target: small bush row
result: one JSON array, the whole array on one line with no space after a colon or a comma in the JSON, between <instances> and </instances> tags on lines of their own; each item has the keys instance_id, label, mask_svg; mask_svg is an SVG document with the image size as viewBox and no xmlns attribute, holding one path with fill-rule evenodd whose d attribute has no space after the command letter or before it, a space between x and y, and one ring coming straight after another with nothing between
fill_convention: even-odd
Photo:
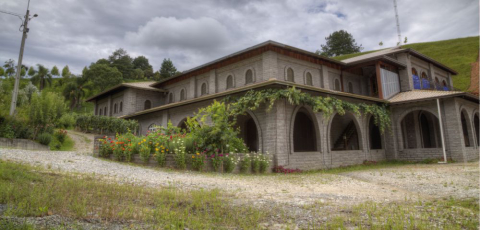
<instances>
[{"instance_id":1,"label":"small bush row","mask_svg":"<svg viewBox=\"0 0 480 230\"><path fill-rule=\"evenodd\" d=\"M118 133L123 134L129 132L136 132L138 129L138 122L134 120L128 120L105 116L87 115L80 115L76 117L75 125L83 132L90 132L103 134L106 133Z\"/></svg>"}]
</instances>

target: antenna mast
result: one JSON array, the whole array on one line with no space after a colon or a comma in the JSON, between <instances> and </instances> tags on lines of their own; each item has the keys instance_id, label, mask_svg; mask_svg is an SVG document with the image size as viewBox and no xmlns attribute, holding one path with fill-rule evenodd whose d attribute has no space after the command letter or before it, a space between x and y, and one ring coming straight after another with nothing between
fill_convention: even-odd
<instances>
[{"instance_id":1,"label":"antenna mast","mask_svg":"<svg viewBox=\"0 0 480 230\"><path fill-rule=\"evenodd\" d=\"M397 4L396 0L393 0L395 13L396 18L396 22L398 38L398 42L397 46L400 46L402 44L400 28L399 17L398 15Z\"/></svg>"}]
</instances>

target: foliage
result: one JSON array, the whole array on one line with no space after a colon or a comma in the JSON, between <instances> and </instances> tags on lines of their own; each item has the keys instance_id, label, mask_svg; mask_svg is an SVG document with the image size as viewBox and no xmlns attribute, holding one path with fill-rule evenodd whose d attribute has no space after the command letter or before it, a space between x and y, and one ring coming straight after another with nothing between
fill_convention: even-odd
<instances>
[{"instance_id":1,"label":"foliage","mask_svg":"<svg viewBox=\"0 0 480 230\"><path fill-rule=\"evenodd\" d=\"M72 151L74 148L74 142L69 136L65 136L65 139L62 141L60 141L56 135L53 135L52 141L50 142L49 147L50 145L50 150L55 151Z\"/></svg>"},{"instance_id":2,"label":"foliage","mask_svg":"<svg viewBox=\"0 0 480 230\"><path fill-rule=\"evenodd\" d=\"M223 159L223 171L227 173L231 173L236 167L240 160L240 158L236 156L233 152L229 152L231 153L226 154Z\"/></svg>"},{"instance_id":3,"label":"foliage","mask_svg":"<svg viewBox=\"0 0 480 230\"><path fill-rule=\"evenodd\" d=\"M270 159L267 152L266 154L258 153L251 153L253 154L248 157L250 157L251 165L251 169L252 173L265 173L267 170L271 160Z\"/></svg>"},{"instance_id":4,"label":"foliage","mask_svg":"<svg viewBox=\"0 0 480 230\"><path fill-rule=\"evenodd\" d=\"M202 171L204 166L206 157L205 152L196 152L196 153L192 155L191 161L192 167L193 169L198 171Z\"/></svg>"},{"instance_id":5,"label":"foliage","mask_svg":"<svg viewBox=\"0 0 480 230\"><path fill-rule=\"evenodd\" d=\"M63 99L61 96L55 93L48 92L44 92L39 95L34 94L31 101L30 105L28 109L28 116L30 124L33 126L34 134L34 138L37 133L46 131L50 130L50 134L52 130L51 130L60 118L64 113L66 109Z\"/></svg>"},{"instance_id":6,"label":"foliage","mask_svg":"<svg viewBox=\"0 0 480 230\"><path fill-rule=\"evenodd\" d=\"M133 63L133 59L128 55L127 51L121 48L120 48L116 50L108 57L109 64L110 62L110 67L117 69L121 74L120 76L124 79L132 79L132 74L134 67ZM112 84L115 85L117 84Z\"/></svg>"},{"instance_id":7,"label":"foliage","mask_svg":"<svg viewBox=\"0 0 480 230\"><path fill-rule=\"evenodd\" d=\"M175 161L177 169L185 169L186 167L186 148L184 144L184 140L180 139L172 141L173 145L171 149L175 155L174 156Z\"/></svg>"},{"instance_id":8,"label":"foliage","mask_svg":"<svg viewBox=\"0 0 480 230\"><path fill-rule=\"evenodd\" d=\"M129 120L121 119L113 117L101 116L97 116L90 114L88 115L78 115L76 118L76 125L81 131L86 132L91 132L103 134L104 133L109 133L113 134L117 133L122 134L122 133L135 132L138 130L138 122L134 120Z\"/></svg>"},{"instance_id":9,"label":"foliage","mask_svg":"<svg viewBox=\"0 0 480 230\"><path fill-rule=\"evenodd\" d=\"M99 156L102 157L108 158L112 153L113 155L114 140L110 139L112 138L106 138L108 137L104 136L104 139L100 139L99 142L100 140L102 144L99 147Z\"/></svg>"},{"instance_id":10,"label":"foliage","mask_svg":"<svg viewBox=\"0 0 480 230\"><path fill-rule=\"evenodd\" d=\"M56 76L60 76L59 70L57 66L53 66L50 72L52 74L50 75Z\"/></svg>"},{"instance_id":11,"label":"foliage","mask_svg":"<svg viewBox=\"0 0 480 230\"><path fill-rule=\"evenodd\" d=\"M166 154L165 147L162 145L159 149L158 146L155 150L155 151L154 155L157 161L157 162L160 167L164 167L166 163Z\"/></svg>"},{"instance_id":12,"label":"foliage","mask_svg":"<svg viewBox=\"0 0 480 230\"><path fill-rule=\"evenodd\" d=\"M164 59L161 65L160 72L159 70L160 75L160 79L157 80L160 80L168 78L169 78L177 74L177 70L173 63L170 59Z\"/></svg>"},{"instance_id":13,"label":"foliage","mask_svg":"<svg viewBox=\"0 0 480 230\"><path fill-rule=\"evenodd\" d=\"M103 64L92 64L86 72L84 77L85 77L89 80L91 80L95 88L99 91L103 91L109 88L119 84L122 82L122 73L115 67L111 67L107 65Z\"/></svg>"},{"instance_id":14,"label":"foliage","mask_svg":"<svg viewBox=\"0 0 480 230\"><path fill-rule=\"evenodd\" d=\"M241 173L247 173L251 167L252 162L252 158L251 158L250 154L246 153L242 159L240 160L239 165L239 169Z\"/></svg>"},{"instance_id":15,"label":"foliage","mask_svg":"<svg viewBox=\"0 0 480 230\"><path fill-rule=\"evenodd\" d=\"M363 49L362 45L357 45L352 35L346 31L342 30L338 30L340 31L336 31L325 38L327 44L321 46L321 51L319 50L315 53L331 57L359 52Z\"/></svg>"},{"instance_id":16,"label":"foliage","mask_svg":"<svg viewBox=\"0 0 480 230\"><path fill-rule=\"evenodd\" d=\"M74 114L70 113L64 113L60 118L57 123L57 127L60 128L69 129L75 126L76 118L76 117Z\"/></svg>"},{"instance_id":17,"label":"foliage","mask_svg":"<svg viewBox=\"0 0 480 230\"><path fill-rule=\"evenodd\" d=\"M39 86L40 91L42 91L47 85L51 85L52 83L52 75L48 69L44 66L40 64L37 64L38 69L35 74L36 75L33 75L31 79L32 83L36 85L38 84Z\"/></svg>"},{"instance_id":18,"label":"foliage","mask_svg":"<svg viewBox=\"0 0 480 230\"><path fill-rule=\"evenodd\" d=\"M145 144L144 145L140 145L139 150L139 152L140 156L144 163L148 163L150 159L151 150L149 146ZM143 139L142 142L142 144L147 140L145 139Z\"/></svg>"},{"instance_id":19,"label":"foliage","mask_svg":"<svg viewBox=\"0 0 480 230\"><path fill-rule=\"evenodd\" d=\"M56 131L54 135L60 143L63 143L65 140L67 136L67 131L62 129L60 129Z\"/></svg>"},{"instance_id":20,"label":"foliage","mask_svg":"<svg viewBox=\"0 0 480 230\"><path fill-rule=\"evenodd\" d=\"M296 169L292 169L286 168L283 166L275 166L272 171L275 173L281 173L285 174L294 173L300 173L303 171L299 169L298 168Z\"/></svg>"},{"instance_id":21,"label":"foliage","mask_svg":"<svg viewBox=\"0 0 480 230\"><path fill-rule=\"evenodd\" d=\"M150 64L148 59L144 56L139 56L135 58L134 57L133 64L133 68L135 69L139 69L143 71L148 70L152 70L153 68Z\"/></svg>"},{"instance_id":22,"label":"foliage","mask_svg":"<svg viewBox=\"0 0 480 230\"><path fill-rule=\"evenodd\" d=\"M10 77L15 75L16 71L15 65L15 61L11 59L8 60L4 62L6 63L3 65L4 69L4 76L6 77Z\"/></svg>"},{"instance_id":23,"label":"foliage","mask_svg":"<svg viewBox=\"0 0 480 230\"><path fill-rule=\"evenodd\" d=\"M32 139L33 137L33 131L29 126L29 124L23 121L10 118L11 117L1 117L0 115L0 137L14 139L12 138L27 139Z\"/></svg>"},{"instance_id":24,"label":"foliage","mask_svg":"<svg viewBox=\"0 0 480 230\"><path fill-rule=\"evenodd\" d=\"M38 135L37 140L40 144L47 145L49 145L52 140L52 135L49 133L45 133L47 132L43 133L42 133Z\"/></svg>"},{"instance_id":25,"label":"foliage","mask_svg":"<svg viewBox=\"0 0 480 230\"><path fill-rule=\"evenodd\" d=\"M39 91L37 87L30 82L28 82L28 83L24 88L19 90L19 92L17 102L17 106L27 105L30 103L31 99L34 94L39 94Z\"/></svg>"},{"instance_id":26,"label":"foliage","mask_svg":"<svg viewBox=\"0 0 480 230\"><path fill-rule=\"evenodd\" d=\"M65 100L69 100L70 102L70 110L71 110L75 107L79 107L81 104L81 100L86 96L87 90L91 90L94 88L93 83L94 82L89 81L88 78L84 77L76 77L72 75L70 76L72 76L69 81L64 88L62 93L65 98Z\"/></svg>"}]
</instances>

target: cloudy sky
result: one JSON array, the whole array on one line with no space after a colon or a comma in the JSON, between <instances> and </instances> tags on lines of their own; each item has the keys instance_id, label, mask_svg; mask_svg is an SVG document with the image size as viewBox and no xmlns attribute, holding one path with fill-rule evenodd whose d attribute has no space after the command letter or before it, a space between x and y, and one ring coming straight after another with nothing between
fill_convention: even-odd
<instances>
[{"instance_id":1,"label":"cloudy sky","mask_svg":"<svg viewBox=\"0 0 480 230\"><path fill-rule=\"evenodd\" d=\"M311 51L317 50L325 41L325 37L337 30L343 29L353 34L354 38L367 50L378 49L378 42L383 41L385 47L394 46L397 41L397 36L393 2L389 0L261 0L256 1L238 0L120 0L31 0L30 7L31 13L36 13L40 16L30 21L30 30L25 49L24 62L28 66L41 63L49 67L69 65L72 72L78 73L86 66L100 58L106 58L117 48L125 48L132 57L143 55L149 59L155 70L159 69L161 63L164 58L171 58L179 70L185 70L248 47L268 40L272 40ZM402 36L407 36L409 43L424 42L479 35L479 0L397 0L398 4ZM17 17L0 13L0 64L11 58L17 60L21 37L19 27L21 22ZM24 14L29 0L0 0L0 10Z\"/></svg>"}]
</instances>

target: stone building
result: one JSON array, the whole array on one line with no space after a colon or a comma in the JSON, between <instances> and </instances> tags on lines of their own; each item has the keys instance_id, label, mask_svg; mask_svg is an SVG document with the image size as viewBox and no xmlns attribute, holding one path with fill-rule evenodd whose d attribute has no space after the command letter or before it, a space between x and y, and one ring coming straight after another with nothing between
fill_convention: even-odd
<instances>
[{"instance_id":1,"label":"stone building","mask_svg":"<svg viewBox=\"0 0 480 230\"><path fill-rule=\"evenodd\" d=\"M307 106L294 106L283 100L277 101L271 110L260 108L238 118L237 124L241 130L240 136L244 139L250 150L267 151L274 154L274 164L291 168L314 169L360 164L365 161L404 160L443 159L444 150L447 157L459 161L470 161L479 159L479 97L452 88L452 75L457 75L456 71L414 50L397 47L359 56L342 61L335 60L293 47L272 41L268 41L183 72L179 75L158 82L124 83L86 100L95 104L95 114L138 120L142 135L158 126L165 126L169 120L180 127L184 126L185 119L200 109L226 96L241 95L248 91L269 88L284 88L293 86L312 95L328 96L355 103L378 104L388 104L391 111L391 130L382 135L371 117L364 115L358 116L348 113L343 116L335 114L327 119Z\"/></svg>"}]
</instances>

